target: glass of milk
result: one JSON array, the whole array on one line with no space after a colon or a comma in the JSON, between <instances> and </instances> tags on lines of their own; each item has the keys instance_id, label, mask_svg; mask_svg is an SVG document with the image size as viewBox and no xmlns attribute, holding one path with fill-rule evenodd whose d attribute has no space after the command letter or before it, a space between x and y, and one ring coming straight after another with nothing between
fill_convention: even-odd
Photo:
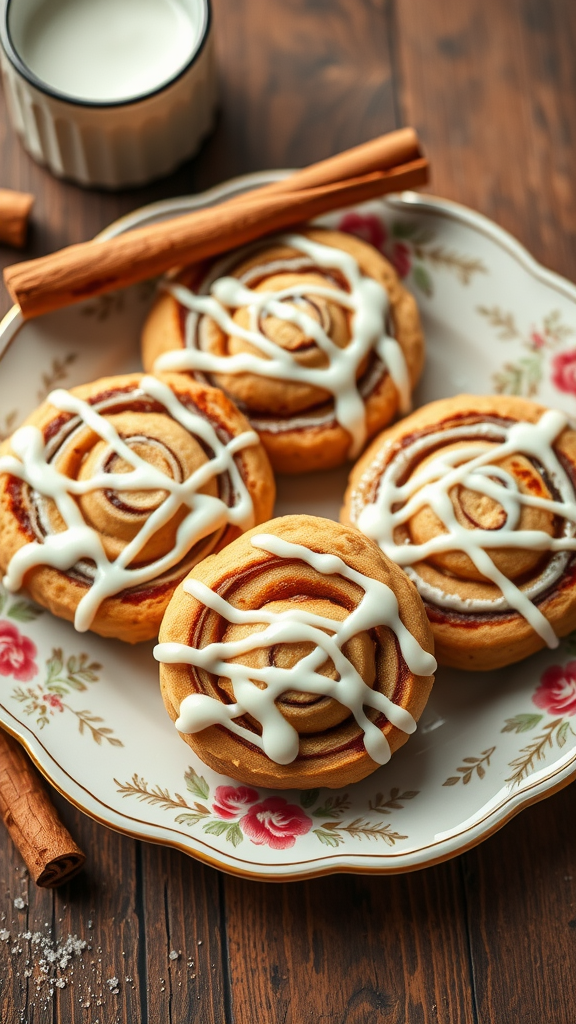
<instances>
[{"instance_id":1,"label":"glass of milk","mask_svg":"<svg viewBox=\"0 0 576 1024\"><path fill-rule=\"evenodd\" d=\"M215 107L215 85L210 0L7 0L0 28L2 47L0 58L11 119L29 153L57 175L90 186L118 188L142 183L167 174L196 151L202 139L212 126Z\"/></svg>"}]
</instances>

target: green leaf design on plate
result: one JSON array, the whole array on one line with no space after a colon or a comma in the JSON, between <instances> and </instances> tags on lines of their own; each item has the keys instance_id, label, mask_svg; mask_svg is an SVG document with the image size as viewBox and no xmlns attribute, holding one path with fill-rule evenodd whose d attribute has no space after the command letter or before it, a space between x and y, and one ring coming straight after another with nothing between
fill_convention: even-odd
<instances>
[{"instance_id":1,"label":"green leaf design on plate","mask_svg":"<svg viewBox=\"0 0 576 1024\"><path fill-rule=\"evenodd\" d=\"M397 221L392 224L392 229L391 229L393 237L400 239L411 239L417 231L419 226L415 223Z\"/></svg>"},{"instance_id":2,"label":"green leaf design on plate","mask_svg":"<svg viewBox=\"0 0 576 1024\"><path fill-rule=\"evenodd\" d=\"M177 815L174 819L176 823L188 826L190 827L197 824L201 821L203 816L190 813L184 813Z\"/></svg>"},{"instance_id":3,"label":"green leaf design on plate","mask_svg":"<svg viewBox=\"0 0 576 1024\"><path fill-rule=\"evenodd\" d=\"M197 774L192 767L189 767L184 777L185 779L187 789L195 795L205 800L209 798L210 788L205 778Z\"/></svg>"},{"instance_id":4,"label":"green leaf design on plate","mask_svg":"<svg viewBox=\"0 0 576 1024\"><path fill-rule=\"evenodd\" d=\"M432 280L428 272L422 264L415 264L413 267L413 279L418 288L428 297L432 297L433 293L433 287Z\"/></svg>"},{"instance_id":5,"label":"green leaf design on plate","mask_svg":"<svg viewBox=\"0 0 576 1024\"><path fill-rule=\"evenodd\" d=\"M243 834L239 824L236 822L229 825L226 835L226 840L232 843L235 848L243 841Z\"/></svg>"},{"instance_id":6,"label":"green leaf design on plate","mask_svg":"<svg viewBox=\"0 0 576 1024\"><path fill-rule=\"evenodd\" d=\"M339 837L323 829L320 828L313 830L313 834L317 836L321 843L327 846L334 848L338 847L342 841L341 837Z\"/></svg>"},{"instance_id":7,"label":"green leaf design on plate","mask_svg":"<svg viewBox=\"0 0 576 1024\"><path fill-rule=\"evenodd\" d=\"M7 616L19 622L24 623L33 621L41 615L43 610L24 600L18 600L7 610Z\"/></svg>"},{"instance_id":8,"label":"green leaf design on plate","mask_svg":"<svg viewBox=\"0 0 576 1024\"><path fill-rule=\"evenodd\" d=\"M506 720L504 727L501 730L502 733L511 733L509 732L521 733L526 732L536 727L543 718L543 714L523 713Z\"/></svg>"},{"instance_id":9,"label":"green leaf design on plate","mask_svg":"<svg viewBox=\"0 0 576 1024\"><path fill-rule=\"evenodd\" d=\"M300 792L300 803L303 808L309 808L315 803L318 798L320 791L318 788Z\"/></svg>"},{"instance_id":10,"label":"green leaf design on plate","mask_svg":"<svg viewBox=\"0 0 576 1024\"><path fill-rule=\"evenodd\" d=\"M341 814L350 807L350 800L348 794L346 793L336 796L328 797L322 806L318 807L313 813L313 817L327 818L331 818L336 814Z\"/></svg>"},{"instance_id":11,"label":"green leaf design on plate","mask_svg":"<svg viewBox=\"0 0 576 1024\"><path fill-rule=\"evenodd\" d=\"M559 728L557 734L557 743L560 748L564 746L566 742L568 734L570 730L570 724L567 719Z\"/></svg>"},{"instance_id":12,"label":"green leaf design on plate","mask_svg":"<svg viewBox=\"0 0 576 1024\"><path fill-rule=\"evenodd\" d=\"M535 395L542 377L542 368L543 360L541 351L521 358L515 363L510 362L505 364L503 370L493 375L494 387L496 392L500 394L519 395L530 397Z\"/></svg>"},{"instance_id":13,"label":"green leaf design on plate","mask_svg":"<svg viewBox=\"0 0 576 1024\"><path fill-rule=\"evenodd\" d=\"M76 656L69 656L65 664L62 648L53 648L52 655L46 662L47 670L45 689L61 696L69 694L70 690L81 692L87 690L87 684L98 682L100 672L102 667L99 663L90 661L89 655L84 652Z\"/></svg>"},{"instance_id":14,"label":"green leaf design on plate","mask_svg":"<svg viewBox=\"0 0 576 1024\"><path fill-rule=\"evenodd\" d=\"M81 690L86 688L84 684L98 681L98 674L102 667L98 662L89 662L89 657L85 652L77 656L70 656L67 661L66 665L67 669L67 681L69 685L76 689Z\"/></svg>"},{"instance_id":15,"label":"green leaf design on plate","mask_svg":"<svg viewBox=\"0 0 576 1024\"><path fill-rule=\"evenodd\" d=\"M203 824L203 829L206 833L220 836L229 829L229 824L227 821L217 820L212 820Z\"/></svg>"}]
</instances>

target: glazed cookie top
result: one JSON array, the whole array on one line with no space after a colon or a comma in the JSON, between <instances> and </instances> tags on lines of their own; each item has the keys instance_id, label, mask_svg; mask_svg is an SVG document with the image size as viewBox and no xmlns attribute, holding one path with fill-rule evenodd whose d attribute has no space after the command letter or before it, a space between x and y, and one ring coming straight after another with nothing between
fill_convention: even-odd
<instances>
[{"instance_id":1,"label":"glazed cookie top","mask_svg":"<svg viewBox=\"0 0 576 1024\"><path fill-rule=\"evenodd\" d=\"M353 470L343 516L377 541L384 552L405 570L428 602L466 615L511 609L519 613L548 646L555 647L559 639L537 602L562 581L576 549L576 433L565 414L519 398L460 396L428 405L376 439Z\"/></svg>"},{"instance_id":2,"label":"glazed cookie top","mask_svg":"<svg viewBox=\"0 0 576 1024\"><path fill-rule=\"evenodd\" d=\"M167 577L197 545L199 556L210 551L226 529L248 530L258 519L255 501L271 509L274 488L272 476L257 436L226 397L179 374L166 375L161 378L138 374L108 378L67 391L57 389L1 449L0 474L5 475L0 523L4 555L9 554L4 583L11 591L20 587L29 571L42 566L73 574L73 578L89 584L75 611L75 627L81 631L89 629L103 600ZM260 449L262 472L270 494L261 501L260 484L253 489L241 456L254 447Z\"/></svg>"},{"instance_id":3,"label":"glazed cookie top","mask_svg":"<svg viewBox=\"0 0 576 1024\"><path fill-rule=\"evenodd\" d=\"M316 424L327 402L331 407L326 415L350 433L350 456L358 455L367 437L365 400L386 372L396 387L399 408L409 410L411 388L421 368L421 337L415 308L403 333L402 316L393 316L404 292L393 269L381 255L367 243L335 231L312 229L276 237L228 255L212 265L188 268L179 278L163 285L184 310L179 350L161 352L154 364L156 369L186 370L204 374L220 386L247 412L257 429L267 429L266 416L290 417L303 427L311 415ZM145 333L145 363L150 366Z\"/></svg>"},{"instance_id":4,"label":"glazed cookie top","mask_svg":"<svg viewBox=\"0 0 576 1024\"><path fill-rule=\"evenodd\" d=\"M366 752L377 765L390 758L390 747L373 711L407 734L413 732L417 723L407 708L387 695L378 679L370 635L378 630L393 637L406 671L414 676L431 676L436 667L424 612L417 594L369 541L342 526L309 516L290 516L268 522L200 565L184 582L168 608L154 656L163 664L190 666L197 685L178 702L176 726L181 733L196 733L218 724L253 745L278 765L288 765L299 755L299 732L326 731L351 716L361 731ZM226 579L229 587L231 572L247 584L226 596ZM206 629L196 634L195 623L208 614ZM319 698L325 706L319 720L315 703ZM220 680L220 695L206 679ZM299 573L299 582L289 583L290 573Z\"/></svg>"}]
</instances>

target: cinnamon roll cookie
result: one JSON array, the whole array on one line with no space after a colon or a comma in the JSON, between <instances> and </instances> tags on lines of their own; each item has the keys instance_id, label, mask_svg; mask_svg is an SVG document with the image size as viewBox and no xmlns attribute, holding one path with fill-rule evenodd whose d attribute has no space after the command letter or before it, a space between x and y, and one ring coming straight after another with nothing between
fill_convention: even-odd
<instances>
[{"instance_id":1,"label":"cinnamon roll cookie","mask_svg":"<svg viewBox=\"0 0 576 1024\"><path fill-rule=\"evenodd\" d=\"M555 647L559 638L576 628L576 431L566 415L521 398L505 396L478 397L463 395L432 403L380 435L352 470L341 518L377 541L384 552L406 571L422 595L435 637L439 663L469 669L488 669L506 666L546 646Z\"/></svg>"},{"instance_id":2,"label":"cinnamon roll cookie","mask_svg":"<svg viewBox=\"0 0 576 1024\"><path fill-rule=\"evenodd\" d=\"M361 240L337 231L313 228L258 242L214 261L191 265L163 285L163 289L147 320L143 335L143 361L146 369L190 371L195 377L221 387L248 417L269 454L274 469L284 473L299 473L334 467L359 454L366 440L393 420L398 411L408 412L411 392L423 368L424 346L416 302L401 284L393 268L376 249Z\"/></svg>"},{"instance_id":3,"label":"cinnamon roll cookie","mask_svg":"<svg viewBox=\"0 0 576 1024\"><path fill-rule=\"evenodd\" d=\"M324 519L307 516L286 516L252 530L215 555L198 564L174 594L163 621L155 656L160 662L161 687L166 707L183 738L209 766L242 782L276 788L340 787L363 778L389 759L415 729L431 689L435 668L432 635L418 592L402 572L359 532Z\"/></svg>"},{"instance_id":4,"label":"cinnamon roll cookie","mask_svg":"<svg viewBox=\"0 0 576 1024\"><path fill-rule=\"evenodd\" d=\"M134 642L155 637L163 614L175 587L197 561L228 543L245 530L270 517L276 489L267 456L247 421L223 393L177 373L155 377L136 374L103 379L67 391L56 389L0 449L0 565L5 573L4 584L12 591L25 584L34 599L60 617L74 621L76 628Z\"/></svg>"}]
</instances>

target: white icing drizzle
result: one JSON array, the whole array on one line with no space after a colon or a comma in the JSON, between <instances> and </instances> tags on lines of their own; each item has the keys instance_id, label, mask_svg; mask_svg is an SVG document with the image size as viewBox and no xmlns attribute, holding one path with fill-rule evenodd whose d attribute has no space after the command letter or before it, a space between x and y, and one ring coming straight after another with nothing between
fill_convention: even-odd
<instances>
[{"instance_id":1,"label":"white icing drizzle","mask_svg":"<svg viewBox=\"0 0 576 1024\"><path fill-rule=\"evenodd\" d=\"M14 553L3 581L8 590L15 591L22 585L26 572L37 565L47 565L65 572L85 558L96 563L92 583L76 609L74 624L78 631L88 630L103 600L124 590L145 584L176 565L196 543L228 523L234 524L245 530L254 525L253 504L233 455L245 448L259 443L258 434L247 430L224 444L208 421L184 406L166 384L148 375L126 396L132 400L150 397L162 405L173 419L206 444L213 453L212 457L185 480L174 479L139 456L96 408L65 390L59 389L47 396L50 404L79 418L78 430L85 424L109 445L101 466L113 452L134 468L126 473L108 473L101 469L88 480L72 480L60 472L50 461L49 449L39 428L29 425L18 429L10 440L14 454L0 458L0 472L12 475L26 482L34 492L53 501L66 525L66 530L49 534L40 541L31 541ZM142 528L113 561L108 558L97 531L86 523L75 497L94 490L163 491L168 495L149 515ZM134 568L129 567L148 541L168 522L182 505L188 505L189 511L178 527L174 546L170 551L147 564ZM229 475L234 495L232 508L218 497L197 493L209 481L223 472ZM75 429L67 439L67 445L74 444Z\"/></svg>"},{"instance_id":2,"label":"white icing drizzle","mask_svg":"<svg viewBox=\"0 0 576 1024\"><path fill-rule=\"evenodd\" d=\"M271 244L287 245L309 258L274 262L257 269L260 276L264 269L269 273L315 266L338 270L348 283L349 291L305 281L277 291L259 292L251 289L240 279L229 276L209 279L205 286L210 289L210 294L196 294L181 284L167 282L164 287L184 306L197 315L187 317L185 349L163 353L155 362L154 370L196 370L208 373L234 374L249 373L274 379L304 383L326 390L333 396L335 420L351 434L350 459L358 455L366 439L366 421L365 404L358 388L357 371L362 362L371 351L375 351L387 370L398 392L400 409L404 414L410 410L410 380L405 358L399 343L387 333L388 294L380 283L362 273L355 257L342 250L313 241L301 235L287 234L271 240ZM325 367L305 367L298 363L291 353L268 339L258 327L260 320L268 314L297 325L306 337L311 337L328 359ZM347 346L341 349L333 342L321 324L290 300L304 299L308 296L321 296L352 311L352 336ZM198 348L195 339L198 314L211 317L227 335L242 338L258 349L265 358L248 353L219 356ZM250 317L250 329L243 328L233 320L229 310L246 307Z\"/></svg>"},{"instance_id":3,"label":"white icing drizzle","mask_svg":"<svg viewBox=\"0 0 576 1024\"><path fill-rule=\"evenodd\" d=\"M206 694L191 694L182 701L176 727L181 733L195 733L218 723L257 746L272 760L279 764L289 764L298 755L298 733L284 717L275 702L286 690L317 694L332 698L348 708L363 731L365 748L374 761L383 764L390 759L390 749L384 734L366 715L364 707L374 708L385 714L391 723L406 733L415 732L416 724L412 716L384 695L369 687L342 651L343 645L358 633L380 626L387 626L396 633L402 654L410 670L417 675L429 675L436 671L436 660L423 649L401 621L396 597L389 587L356 571L335 555L316 553L302 545L291 543L268 533L252 537L251 545L283 559L299 559L325 575L340 575L361 587L365 594L356 608L341 622L297 608L277 613L257 609L252 611L236 608L199 581L189 579L183 584L186 591L231 623L264 623L267 627L240 640L210 644L200 649L177 643L163 643L156 646L154 656L162 663L193 665L230 680L234 689L235 703L227 705ZM268 666L257 668L228 662L251 650L298 642L312 642L315 648L291 668ZM261 724L261 737L234 720L248 713ZM336 680L328 678L317 671L330 659L334 665L338 676ZM266 683L264 690L255 685L255 681Z\"/></svg>"},{"instance_id":4,"label":"white icing drizzle","mask_svg":"<svg viewBox=\"0 0 576 1024\"><path fill-rule=\"evenodd\" d=\"M547 410L537 423L518 422L508 426L485 424L463 426L423 436L391 460L381 478L375 502L364 507L355 517L361 531L377 541L384 552L411 576L423 597L439 605L464 612L487 612L513 608L521 614L550 648L557 647L558 640L551 625L533 601L562 575L572 551L576 550L576 506L573 486L554 452L553 443L569 423L567 417L559 411ZM497 586L502 596L497 600L467 599L443 593L422 578L412 566L434 554L456 550L464 552L483 576ZM497 530L467 529L457 521L449 492L457 485L488 496L501 505L506 517L503 526ZM519 587L498 569L488 553L497 547L556 552L539 579L527 587ZM560 496L559 502L521 493L514 478L497 463L512 454L522 454L537 461L548 474ZM447 530L423 544L395 543L394 532L424 506L429 506ZM417 455L437 445L470 436L501 441L497 449L492 444L478 455L478 447L441 452L402 486L396 482ZM564 535L555 539L543 531L517 529L523 505L543 509L564 519Z\"/></svg>"}]
</instances>

